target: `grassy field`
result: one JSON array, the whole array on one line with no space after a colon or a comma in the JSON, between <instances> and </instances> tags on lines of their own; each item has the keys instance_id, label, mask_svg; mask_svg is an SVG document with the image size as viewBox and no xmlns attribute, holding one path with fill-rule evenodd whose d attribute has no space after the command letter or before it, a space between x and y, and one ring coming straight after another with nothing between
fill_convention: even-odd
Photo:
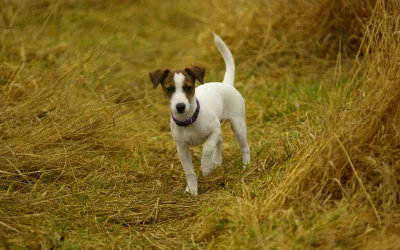
<instances>
[{"instance_id":1,"label":"grassy field","mask_svg":"<svg viewBox=\"0 0 400 250\"><path fill-rule=\"evenodd\" d=\"M400 244L400 182L400 4L395 0L322 0L190 1L60 0L0 1L0 248L7 249L357 249L397 249ZM199 63L206 66L205 82L222 80L225 65L214 44L212 32L218 33L231 49L236 61L236 86L246 101L248 140L253 155L250 167L242 170L240 151L228 124L223 123L223 164L208 177L200 177L201 147L193 148L193 159L199 178L199 196L184 195L185 179L169 129L169 109L160 89L153 89L147 72L160 67L180 68Z\"/></svg>"}]
</instances>

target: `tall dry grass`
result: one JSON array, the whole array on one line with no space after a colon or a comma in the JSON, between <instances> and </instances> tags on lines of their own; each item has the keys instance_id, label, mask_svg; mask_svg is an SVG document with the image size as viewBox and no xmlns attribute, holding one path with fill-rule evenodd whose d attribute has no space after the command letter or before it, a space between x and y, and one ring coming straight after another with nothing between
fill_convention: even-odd
<instances>
[{"instance_id":1,"label":"tall dry grass","mask_svg":"<svg viewBox=\"0 0 400 250\"><path fill-rule=\"evenodd\" d=\"M215 13L206 19L206 35L211 31L217 32L229 43L238 61L242 63L247 63L253 67L262 67L270 74L287 74L293 71L297 74L303 70L305 60L313 60L313 66L316 70L331 60L335 61L340 50L344 57L353 57L358 51L363 36L364 24L371 16L376 0L367 0L347 1L341 0L333 1L325 0L316 2L300 0L290 1L282 0L278 1L259 0L255 1L236 1L234 5L227 1L219 1L210 3L207 7L207 11Z\"/></svg>"},{"instance_id":2,"label":"tall dry grass","mask_svg":"<svg viewBox=\"0 0 400 250\"><path fill-rule=\"evenodd\" d=\"M208 1L201 4L177 0L172 3L118 1L119 6L101 1L26 1L6 2L1 5L2 23L0 77L0 246L7 248L161 248L235 249L274 248L282 249L337 248L396 248L398 242L399 120L399 4L396 0L318 1ZM200 178L200 197L183 196L184 176L168 131L168 111L147 81L147 67L170 66L170 61L197 63L203 55L207 64L222 68L218 52L208 41L212 31L217 32L231 48L237 63L237 86L246 98L250 144L253 150L252 168L243 171L237 167L240 156L231 134L224 134L224 166L216 170L209 179ZM117 35L116 44L129 37L134 21L138 22L135 40L141 46L133 52L109 45L110 39L97 34L94 40L102 39L103 46L93 45L83 52L73 38L74 32L89 33L99 25L108 36ZM292 102L293 88L306 97L297 111ZM320 85L313 94L308 94L310 82L315 80ZM196 38L200 42L186 53L181 50ZM122 18L121 23L112 27L110 13ZM194 148L193 160L198 166L202 151ZM219 78L223 73L212 69L207 76ZM132 84L118 84L113 81L130 82L130 75L138 75ZM81 29L70 32L56 28L77 26ZM67 26L70 17L83 17ZM328 101L319 89L327 89ZM33 26L21 21L29 20Z\"/></svg>"},{"instance_id":3,"label":"tall dry grass","mask_svg":"<svg viewBox=\"0 0 400 250\"><path fill-rule=\"evenodd\" d=\"M123 150L129 155L136 135L126 136L134 125L144 118L138 111L142 100L130 101L135 107L126 108L127 103L114 103L115 96L102 97L102 92L94 91L96 85L90 79L92 75L85 72L85 68L94 68L96 63L89 60L65 66L70 68L60 73L54 68L46 70L43 75L26 77L27 73L21 65L12 67L4 63L8 71L4 71L0 97L1 102L0 149L0 181L1 193L0 204L2 229L0 235L1 247L40 247L45 249L57 247L64 239L63 233L58 229L69 220L75 220L76 226L82 218L84 204L93 197L102 188L115 188L114 178L118 176L110 165L110 159L117 158ZM72 205L77 198L78 203Z\"/></svg>"},{"instance_id":4,"label":"tall dry grass","mask_svg":"<svg viewBox=\"0 0 400 250\"><path fill-rule=\"evenodd\" d=\"M299 8L299 3L306 4L302 1L296 1L292 10L283 16L264 1L261 5L253 6L241 3L253 11L234 12L233 16L227 15L226 22L219 16L213 16L221 22L221 30L227 30L226 36L231 37L238 51L245 48L259 48L253 52L263 60L271 60L275 57L261 51L271 45L271 36L269 32L265 36L257 27L264 27L262 18L255 19L254 15L260 15L266 6L270 7L269 11L287 20L291 20L281 27L288 30L288 37L296 30L298 39L275 39L285 53L293 51L285 48L292 46L312 56L319 56L323 52L333 57L339 53L339 60L344 53L355 58L344 89L335 89L336 93L332 93L332 106L325 114L325 128L313 143L302 143L303 150L298 151L299 161L285 177L283 181L272 190L268 190L263 198L249 199L248 197L233 199L231 203L222 210L211 216L211 226L204 231L201 237L218 234L217 238L211 241L212 247L229 248L240 245L244 248L274 248L293 249L313 247L322 249L340 247L349 248L394 249L399 242L398 225L400 214L398 207L400 171L400 135L399 131L400 107L399 43L400 17L400 6L398 1L354 1L350 4L346 4L342 1L321 1L320 5L313 4L311 8ZM247 41L233 39L236 35L242 35L254 43L249 45ZM241 52L242 58L254 58L253 54ZM301 17L306 17L304 24L296 13L307 13ZM271 53L279 51L269 47ZM218 232L221 228L225 230L222 234ZM253 35L258 39L252 40ZM270 30L274 31L272 24ZM265 21L270 24L275 22Z\"/></svg>"},{"instance_id":5,"label":"tall dry grass","mask_svg":"<svg viewBox=\"0 0 400 250\"><path fill-rule=\"evenodd\" d=\"M365 23L365 34L363 44L366 51L364 58L357 57L352 74L345 88L351 92L350 101L342 101L342 109L337 113L327 115L326 128L320 139L317 147L308 152L297 166L301 174L294 170L287 180L287 190L282 191L290 197L295 197L300 201L309 203L308 197L321 202L330 199L358 199L371 208L375 215L377 225L382 225L378 210L383 213L387 210L395 210L398 193L397 177L399 169L399 134L398 130L400 109L398 104L400 96L399 87L399 71L398 58L400 51L398 47L400 39L397 33L400 27L399 8L399 2L389 2L379 1L374 13L369 21ZM304 196L305 200L297 198ZM301 189L303 194L299 193Z\"/></svg>"}]
</instances>

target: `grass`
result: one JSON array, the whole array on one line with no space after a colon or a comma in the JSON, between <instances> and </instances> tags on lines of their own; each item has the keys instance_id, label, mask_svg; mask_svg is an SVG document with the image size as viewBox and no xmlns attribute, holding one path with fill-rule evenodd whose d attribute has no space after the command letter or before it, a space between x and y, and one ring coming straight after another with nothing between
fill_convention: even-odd
<instances>
[{"instance_id":1,"label":"grass","mask_svg":"<svg viewBox=\"0 0 400 250\"><path fill-rule=\"evenodd\" d=\"M11 249L154 249L326 249L334 248L393 249L400 243L398 231L399 129L398 47L399 9L397 1L361 0L351 2L326 0L313 3L306 1L238 1L234 4L226 0L200 2L175 0L171 1L55 1L33 0L0 2L0 113L0 248ZM224 73L223 62L212 41L212 31L218 32L231 49L236 59L237 71L235 86L245 98L249 142L252 152L252 165L245 170L240 167L240 152L228 124L223 124L223 165L206 178L199 176L199 197L184 195L185 179L169 129L168 107L159 89L152 89L147 72L159 67L180 68L200 62L206 66L206 81L220 81ZM201 147L192 150L195 167L200 165Z\"/></svg>"}]
</instances>

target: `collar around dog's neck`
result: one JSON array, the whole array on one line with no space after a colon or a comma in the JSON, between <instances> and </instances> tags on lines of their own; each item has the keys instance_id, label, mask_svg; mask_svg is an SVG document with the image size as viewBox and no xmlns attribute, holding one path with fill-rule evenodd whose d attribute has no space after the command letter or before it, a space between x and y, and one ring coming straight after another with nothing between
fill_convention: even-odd
<instances>
[{"instance_id":1,"label":"collar around dog's neck","mask_svg":"<svg viewBox=\"0 0 400 250\"><path fill-rule=\"evenodd\" d=\"M185 127L189 126L194 123L197 119L198 115L200 111L200 105L198 99L196 99L197 108L192 116L192 117L185 121L180 121L175 118L171 111L171 116L173 120L178 126L182 126Z\"/></svg>"}]
</instances>

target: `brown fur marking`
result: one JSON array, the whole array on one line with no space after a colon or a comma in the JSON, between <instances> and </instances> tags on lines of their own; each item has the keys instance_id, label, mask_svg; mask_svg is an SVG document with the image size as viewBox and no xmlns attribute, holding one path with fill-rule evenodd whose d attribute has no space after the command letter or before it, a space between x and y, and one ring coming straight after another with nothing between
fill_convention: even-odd
<instances>
[{"instance_id":1,"label":"brown fur marking","mask_svg":"<svg viewBox=\"0 0 400 250\"><path fill-rule=\"evenodd\" d=\"M183 70L178 70L158 69L151 72L149 74L155 89L160 82L162 86L165 98L169 101L176 90L176 85L174 81L174 77L175 73L179 73L183 74L185 78L182 86L182 90L185 94L190 103L192 100L195 93L195 81L198 80L203 85L203 79L205 72L204 67L198 66L194 66Z\"/></svg>"}]
</instances>

